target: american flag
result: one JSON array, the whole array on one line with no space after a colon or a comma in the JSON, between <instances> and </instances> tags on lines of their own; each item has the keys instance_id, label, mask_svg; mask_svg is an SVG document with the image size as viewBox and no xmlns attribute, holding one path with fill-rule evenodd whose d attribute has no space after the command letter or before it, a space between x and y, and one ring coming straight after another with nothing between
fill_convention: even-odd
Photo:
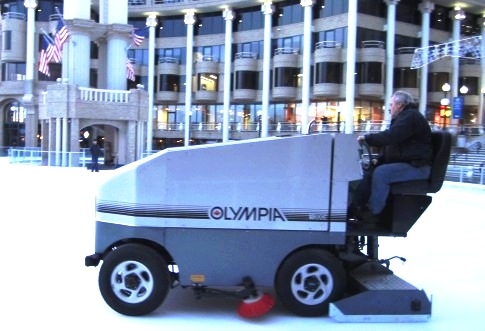
<instances>
[{"instance_id":1,"label":"american flag","mask_svg":"<svg viewBox=\"0 0 485 331\"><path fill-rule=\"evenodd\" d=\"M130 60L131 59L127 59L126 61L127 71L127 79L134 81L135 81L135 73L134 69L133 64Z\"/></svg>"},{"instance_id":2,"label":"american flag","mask_svg":"<svg viewBox=\"0 0 485 331\"><path fill-rule=\"evenodd\" d=\"M67 41L70 35L68 30L63 19L62 15L59 14L59 19L57 23L56 30L54 37L54 43L60 55L61 53L62 55L62 50L63 46Z\"/></svg>"},{"instance_id":3,"label":"american flag","mask_svg":"<svg viewBox=\"0 0 485 331\"><path fill-rule=\"evenodd\" d=\"M51 61L52 57L52 52L55 48L51 42L49 38L49 37L44 34L42 40L41 45L41 49L39 59L39 71L45 75L50 77L49 62Z\"/></svg>"},{"instance_id":4,"label":"american flag","mask_svg":"<svg viewBox=\"0 0 485 331\"><path fill-rule=\"evenodd\" d=\"M131 31L131 35L133 42L136 46L140 46L145 38L146 37L147 37L149 32L149 28L147 27Z\"/></svg>"}]
</instances>

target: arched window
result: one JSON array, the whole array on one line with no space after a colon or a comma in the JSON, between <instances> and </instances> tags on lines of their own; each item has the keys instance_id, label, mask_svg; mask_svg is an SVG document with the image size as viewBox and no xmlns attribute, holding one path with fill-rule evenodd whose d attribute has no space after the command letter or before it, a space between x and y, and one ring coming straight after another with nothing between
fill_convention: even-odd
<instances>
[{"instance_id":1,"label":"arched window","mask_svg":"<svg viewBox=\"0 0 485 331\"><path fill-rule=\"evenodd\" d=\"M22 104L16 101L7 104L4 109L4 119L5 117L4 126L4 146L25 146L25 123L26 111Z\"/></svg>"}]
</instances>

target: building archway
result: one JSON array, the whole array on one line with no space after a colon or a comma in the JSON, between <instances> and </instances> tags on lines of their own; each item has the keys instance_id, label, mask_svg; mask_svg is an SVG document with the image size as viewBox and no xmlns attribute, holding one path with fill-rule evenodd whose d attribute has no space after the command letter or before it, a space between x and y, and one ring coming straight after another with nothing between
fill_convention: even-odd
<instances>
[{"instance_id":1,"label":"building archway","mask_svg":"<svg viewBox=\"0 0 485 331\"><path fill-rule=\"evenodd\" d=\"M16 146L21 147L25 146L25 128L26 110L20 102L16 100L12 99L5 103L2 108L3 138L2 142L4 146Z\"/></svg>"},{"instance_id":2,"label":"building archway","mask_svg":"<svg viewBox=\"0 0 485 331\"><path fill-rule=\"evenodd\" d=\"M83 120L80 124L81 129L79 131L79 143L80 149L89 148L94 140L98 141L98 143L102 150L104 155L104 164L107 166L114 166L126 164L128 157L127 153L126 130L126 125L121 121L109 121L101 123L90 120Z\"/></svg>"}]
</instances>

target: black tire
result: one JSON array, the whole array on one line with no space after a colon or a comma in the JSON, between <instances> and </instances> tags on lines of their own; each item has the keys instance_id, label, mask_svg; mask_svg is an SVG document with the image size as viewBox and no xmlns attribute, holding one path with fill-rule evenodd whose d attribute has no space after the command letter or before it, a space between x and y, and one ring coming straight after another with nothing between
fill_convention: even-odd
<instances>
[{"instance_id":1,"label":"black tire","mask_svg":"<svg viewBox=\"0 0 485 331\"><path fill-rule=\"evenodd\" d=\"M168 293L170 286L170 277L167 264L164 260L157 252L150 248L139 244L127 244L117 248L108 254L104 259L99 275L99 286L101 294L106 303L114 310L122 314L132 316L140 316L150 313L159 307L165 299Z\"/></svg>"},{"instance_id":2,"label":"black tire","mask_svg":"<svg viewBox=\"0 0 485 331\"><path fill-rule=\"evenodd\" d=\"M308 317L313 317L327 315L329 303L341 297L344 293L346 280L345 272L339 260L335 257L323 249L311 248L296 253L287 258L280 267L276 276L275 285L275 289L280 302L291 312L297 315Z\"/></svg>"}]
</instances>

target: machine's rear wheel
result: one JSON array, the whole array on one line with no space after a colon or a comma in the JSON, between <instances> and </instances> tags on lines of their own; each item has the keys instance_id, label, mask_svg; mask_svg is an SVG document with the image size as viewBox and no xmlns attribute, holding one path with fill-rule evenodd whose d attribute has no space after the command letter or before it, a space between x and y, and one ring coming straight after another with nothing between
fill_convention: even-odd
<instances>
[{"instance_id":1,"label":"machine's rear wheel","mask_svg":"<svg viewBox=\"0 0 485 331\"><path fill-rule=\"evenodd\" d=\"M170 277L167 265L163 258L156 252L152 249L138 244L128 244L117 248L106 256L102 265L99 276L99 285L100 291L104 299L109 306L116 311L124 315L137 316L148 314L158 308L164 300L170 288Z\"/></svg>"},{"instance_id":2,"label":"machine's rear wheel","mask_svg":"<svg viewBox=\"0 0 485 331\"><path fill-rule=\"evenodd\" d=\"M275 289L279 299L284 306L291 312L297 315L310 317L327 315L329 303L341 297L345 289L345 272L339 260L323 249L312 248L298 252L292 255L285 260L280 267L276 276L275 285Z\"/></svg>"}]
</instances>

